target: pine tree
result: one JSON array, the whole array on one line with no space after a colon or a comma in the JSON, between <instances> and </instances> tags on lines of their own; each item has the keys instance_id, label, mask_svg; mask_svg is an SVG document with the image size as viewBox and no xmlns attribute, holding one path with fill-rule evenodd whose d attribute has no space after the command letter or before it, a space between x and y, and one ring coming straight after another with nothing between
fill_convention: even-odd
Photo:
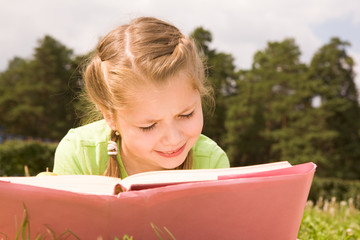
<instances>
[{"instance_id":1,"label":"pine tree","mask_svg":"<svg viewBox=\"0 0 360 240\"><path fill-rule=\"evenodd\" d=\"M46 36L39 41L32 59L28 60L17 58L11 61L7 70L1 74L1 92L5 94L0 98L0 108L5 114L1 118L1 124L7 133L36 138L46 138L54 140L59 140L63 137L67 130L73 126L75 117L72 102L76 93L75 93L68 87L74 85L72 75L75 71L73 61L73 52L65 46L50 36Z\"/></svg>"},{"instance_id":2,"label":"pine tree","mask_svg":"<svg viewBox=\"0 0 360 240\"><path fill-rule=\"evenodd\" d=\"M292 151L284 143L288 142L294 135L293 125L302 116L302 110L307 103L304 103L301 94L300 88L303 83L306 72L306 65L300 63L299 59L301 52L293 39L286 39L281 42L269 42L266 49L255 54L252 69L244 73L238 82L238 93L233 99L227 115L227 150L233 165L245 165L272 161L287 160L288 151Z\"/></svg>"},{"instance_id":3,"label":"pine tree","mask_svg":"<svg viewBox=\"0 0 360 240\"><path fill-rule=\"evenodd\" d=\"M332 137L322 139L320 146L325 156L326 161L323 162L322 167L334 177L353 178L359 178L360 174L360 138L359 133L360 125L360 112L358 100L358 96L354 81L353 60L347 53L346 48L350 46L349 42L342 41L338 38L332 38L329 43L320 48L316 53L311 61L310 68L309 78L317 87L313 89L313 94L319 96L321 100L321 106L317 109L323 113L320 118L327 130L333 132Z\"/></svg>"}]
</instances>

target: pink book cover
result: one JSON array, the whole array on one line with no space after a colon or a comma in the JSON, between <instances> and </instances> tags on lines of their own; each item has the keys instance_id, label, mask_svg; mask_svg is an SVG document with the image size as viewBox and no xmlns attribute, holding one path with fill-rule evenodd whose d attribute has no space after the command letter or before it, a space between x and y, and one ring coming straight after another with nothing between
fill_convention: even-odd
<instances>
[{"instance_id":1,"label":"pink book cover","mask_svg":"<svg viewBox=\"0 0 360 240\"><path fill-rule=\"evenodd\" d=\"M179 184L156 188L136 191L123 192L117 195L101 195L83 194L0 181L0 239L14 239L21 226L24 215L24 206L26 207L31 239L48 232L48 229L59 235L69 230L73 233L69 239L96 239L100 237L104 239L122 239L126 235L135 239L159 239L159 234L165 239L268 239L287 240L296 239L316 167L314 163L306 163L279 170L268 171L261 173L219 177L219 181L198 182Z\"/></svg>"}]
</instances>

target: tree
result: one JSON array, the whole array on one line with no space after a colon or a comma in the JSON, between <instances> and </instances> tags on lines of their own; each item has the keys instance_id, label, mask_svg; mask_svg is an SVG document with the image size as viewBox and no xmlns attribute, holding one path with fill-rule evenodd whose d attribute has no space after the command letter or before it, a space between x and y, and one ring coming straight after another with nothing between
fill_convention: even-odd
<instances>
[{"instance_id":1,"label":"tree","mask_svg":"<svg viewBox=\"0 0 360 240\"><path fill-rule=\"evenodd\" d=\"M0 115L0 125L5 128L7 133L17 134L21 134L26 127L41 113L41 109L35 107L33 108L28 105L22 104L30 99L26 94L27 84L24 84L32 77L31 64L27 60L17 57L10 61L7 71L0 74L0 110L3 114ZM27 130L25 130L25 134L27 135Z\"/></svg>"},{"instance_id":2,"label":"tree","mask_svg":"<svg viewBox=\"0 0 360 240\"><path fill-rule=\"evenodd\" d=\"M210 50L209 45L212 41L212 36L211 32L201 27L197 27L190 35L190 38L194 39L196 45L198 49L204 57L208 57L212 52L214 50Z\"/></svg>"},{"instance_id":3,"label":"tree","mask_svg":"<svg viewBox=\"0 0 360 240\"><path fill-rule=\"evenodd\" d=\"M269 42L267 48L263 51L259 51L255 54L252 69L241 74L238 83L238 92L233 98L228 112L226 124L227 132L226 140L228 153L233 165L245 165L257 163L284 160L287 158L285 153L290 150L281 143L286 142L294 136L294 131L293 126L302 116L303 110L308 103L305 100L302 95L301 87L304 82L304 77L306 73L306 65L299 62L301 52L293 39L286 39L281 42Z\"/></svg>"},{"instance_id":4,"label":"tree","mask_svg":"<svg viewBox=\"0 0 360 240\"><path fill-rule=\"evenodd\" d=\"M254 57L254 62L251 70L241 72L237 85L237 94L232 97L227 114L226 128L227 132L226 141L227 151L233 165L243 165L273 161L285 160L295 164L312 161L319 166L317 176L349 178L358 178L360 171L360 150L359 121L360 113L357 93L354 82L353 61L346 51L347 43L335 38L329 43L320 48L314 56L309 67L299 62L300 51L292 39L286 39L282 42L270 42L265 50L257 52ZM314 103L314 98L321 99L321 103L318 107Z\"/></svg>"},{"instance_id":5,"label":"tree","mask_svg":"<svg viewBox=\"0 0 360 240\"><path fill-rule=\"evenodd\" d=\"M321 101L321 105L318 110L322 112L321 120L328 130L334 133L332 138L323 139L320 146L327 160L322 167L326 169L333 176L347 178L359 178L360 170L360 138L359 134L360 124L359 120L360 112L358 100L358 96L354 81L353 60L347 53L346 48L350 46L349 42L342 41L338 38L332 38L329 43L320 48L313 57L310 66L309 78L314 84L313 94L320 97Z\"/></svg>"},{"instance_id":6,"label":"tree","mask_svg":"<svg viewBox=\"0 0 360 240\"><path fill-rule=\"evenodd\" d=\"M43 39L39 40L38 47L36 47L33 59L27 60L16 58L10 62L8 69L1 74L1 92L6 94L0 97L0 108L5 114L1 117L1 122L7 133L9 133L38 138L46 138L55 140L59 140L73 124L75 117L72 103L75 93L69 89L69 85L74 85L72 75L75 70L73 62L73 52L69 49L53 38L47 35Z\"/></svg>"},{"instance_id":7,"label":"tree","mask_svg":"<svg viewBox=\"0 0 360 240\"><path fill-rule=\"evenodd\" d=\"M260 98L257 98L258 90L251 71L240 71L237 86L237 94L229 98L228 105L228 109L225 122L226 132L225 145L227 154L231 162L231 166L237 166L253 164L266 162L268 151L267 147L269 144L262 134L265 128L265 121L262 106L262 102Z\"/></svg>"}]
</instances>

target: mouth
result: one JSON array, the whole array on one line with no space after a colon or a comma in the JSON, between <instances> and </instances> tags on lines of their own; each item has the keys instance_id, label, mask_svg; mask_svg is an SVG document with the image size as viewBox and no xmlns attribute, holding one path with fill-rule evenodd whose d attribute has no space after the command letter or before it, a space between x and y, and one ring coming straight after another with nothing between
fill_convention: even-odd
<instances>
[{"instance_id":1,"label":"mouth","mask_svg":"<svg viewBox=\"0 0 360 240\"><path fill-rule=\"evenodd\" d=\"M186 144L183 145L183 146L175 150L169 151L156 151L159 155L163 157L170 158L176 157L178 156L184 151Z\"/></svg>"}]
</instances>

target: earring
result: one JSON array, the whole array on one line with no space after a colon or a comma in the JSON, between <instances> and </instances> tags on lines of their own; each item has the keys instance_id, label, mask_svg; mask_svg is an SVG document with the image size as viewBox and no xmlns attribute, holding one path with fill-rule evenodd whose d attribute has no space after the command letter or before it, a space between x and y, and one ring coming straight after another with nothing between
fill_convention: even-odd
<instances>
[{"instance_id":1,"label":"earring","mask_svg":"<svg viewBox=\"0 0 360 240\"><path fill-rule=\"evenodd\" d=\"M119 136L121 134L117 131L115 131L115 135Z\"/></svg>"}]
</instances>

